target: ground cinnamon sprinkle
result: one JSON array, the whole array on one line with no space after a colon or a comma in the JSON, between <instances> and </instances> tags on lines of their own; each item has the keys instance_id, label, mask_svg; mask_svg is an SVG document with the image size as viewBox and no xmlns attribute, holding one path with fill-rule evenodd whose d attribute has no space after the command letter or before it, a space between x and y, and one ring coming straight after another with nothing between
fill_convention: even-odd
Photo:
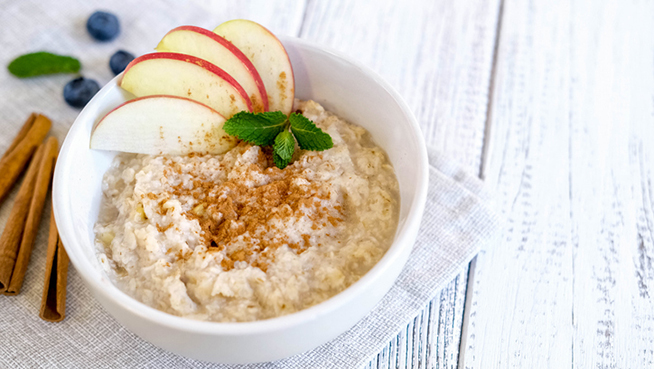
<instances>
[{"instance_id":1,"label":"ground cinnamon sprinkle","mask_svg":"<svg viewBox=\"0 0 654 369\"><path fill-rule=\"evenodd\" d=\"M202 242L210 252L215 252L225 250L226 256L220 264L225 271L233 269L235 262L245 262L266 272L270 263L274 261L274 250L285 245L299 254L316 245L312 242L310 234L302 234L300 240L292 240L283 233L283 225L294 219L308 218L311 222L311 229L316 230L329 225L336 226L343 221L344 212L341 205L326 207L323 201L331 198L328 190L323 183L309 181L302 173L302 169L292 166L281 170L273 166L271 151L260 150L255 162L246 166L241 176L218 183L202 175L196 165L188 175L192 176L192 189L182 183L172 185L170 196L177 198L193 198L196 205L189 211L182 213L189 218L198 220L202 230L201 234ZM253 185L262 175L270 179L267 183L259 186ZM177 163L168 163L172 171L181 174L181 168ZM169 226L157 226L161 232L167 230ZM167 210L160 206L157 210L163 215ZM242 144L245 151L250 145Z\"/></svg>"},{"instance_id":2,"label":"ground cinnamon sprinkle","mask_svg":"<svg viewBox=\"0 0 654 369\"><path fill-rule=\"evenodd\" d=\"M158 231L162 233L166 231L173 226L172 222L165 226L161 226L161 225L157 223L156 226Z\"/></svg>"},{"instance_id":3,"label":"ground cinnamon sprinkle","mask_svg":"<svg viewBox=\"0 0 654 369\"><path fill-rule=\"evenodd\" d=\"M271 149L241 143L221 155L145 155L119 154L103 178L103 199L98 221L94 227L99 260L103 268L120 289L147 305L168 313L197 320L240 322L267 319L292 313L318 304L352 285L376 264L392 244L398 221L399 187L390 162L362 128L349 124L326 112L314 102L296 103L306 115L333 138L334 148L323 152L297 150L292 164L283 170L273 167Z\"/></svg>"}]
</instances>

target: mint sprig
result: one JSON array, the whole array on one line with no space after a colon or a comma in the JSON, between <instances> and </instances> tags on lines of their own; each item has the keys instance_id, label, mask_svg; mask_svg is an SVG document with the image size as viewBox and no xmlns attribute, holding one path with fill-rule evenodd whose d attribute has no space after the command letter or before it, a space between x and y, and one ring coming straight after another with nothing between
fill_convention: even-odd
<instances>
[{"instance_id":1,"label":"mint sprig","mask_svg":"<svg viewBox=\"0 0 654 369\"><path fill-rule=\"evenodd\" d=\"M285 168L289 164L292 159L295 147L295 141L291 132L287 131L283 131L276 136L273 148L273 158L276 166L281 169Z\"/></svg>"},{"instance_id":2,"label":"mint sprig","mask_svg":"<svg viewBox=\"0 0 654 369\"><path fill-rule=\"evenodd\" d=\"M283 169L289 165L291 161L290 159L288 160L282 158L275 152L273 152L273 161L276 167L280 168L278 169Z\"/></svg>"},{"instance_id":3,"label":"mint sprig","mask_svg":"<svg viewBox=\"0 0 654 369\"><path fill-rule=\"evenodd\" d=\"M275 112L260 113L256 114L243 111L234 115L224 123L223 129L228 134L256 145L263 146L273 145L276 136L286 128L286 123L287 119L286 115L279 111Z\"/></svg>"},{"instance_id":4,"label":"mint sprig","mask_svg":"<svg viewBox=\"0 0 654 369\"><path fill-rule=\"evenodd\" d=\"M289 116L289 118L291 129L301 149L315 151L322 151L333 147L333 143L329 134L325 133L312 122L312 121L300 114L294 113Z\"/></svg>"},{"instance_id":5,"label":"mint sprig","mask_svg":"<svg viewBox=\"0 0 654 369\"><path fill-rule=\"evenodd\" d=\"M331 137L320 129L309 119L298 113L292 113L288 118L281 111L259 113L239 112L226 121L223 128L226 133L253 144L261 146L273 145L273 162L278 168L283 169L291 163L296 139L301 150L322 151L334 147Z\"/></svg>"},{"instance_id":6,"label":"mint sprig","mask_svg":"<svg viewBox=\"0 0 654 369\"><path fill-rule=\"evenodd\" d=\"M76 59L72 57L58 55L47 52L36 52L22 55L13 60L7 67L10 73L17 77L22 78L30 77L48 74L63 73L75 73L79 71L81 66L80 62Z\"/></svg>"}]
</instances>

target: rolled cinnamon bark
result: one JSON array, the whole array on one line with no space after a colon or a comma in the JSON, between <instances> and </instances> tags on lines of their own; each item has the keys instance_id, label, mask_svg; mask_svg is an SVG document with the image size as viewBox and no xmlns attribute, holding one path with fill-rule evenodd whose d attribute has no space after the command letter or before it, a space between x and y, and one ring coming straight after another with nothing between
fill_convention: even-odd
<instances>
[{"instance_id":1,"label":"rolled cinnamon bark","mask_svg":"<svg viewBox=\"0 0 654 369\"><path fill-rule=\"evenodd\" d=\"M44 286L40 311L40 317L44 320L51 322L57 322L62 321L65 317L66 292L67 282L68 258L58 234L55 221L54 214L51 212L50 226L45 275Z\"/></svg>"},{"instance_id":2,"label":"rolled cinnamon bark","mask_svg":"<svg viewBox=\"0 0 654 369\"><path fill-rule=\"evenodd\" d=\"M46 117L39 114L35 118L28 130L20 140L14 140L17 144L12 143L11 150L6 153L0 160L0 204L10 190L17 179L37 147L41 144L51 127L51 121ZM24 133L22 128L18 136Z\"/></svg>"},{"instance_id":3,"label":"rolled cinnamon bark","mask_svg":"<svg viewBox=\"0 0 654 369\"><path fill-rule=\"evenodd\" d=\"M15 264L24 229L24 225L28 214L35 188L37 175L41 160L45 151L43 143L38 148L30 164L26 175L21 186L0 239L0 292L4 293L8 287Z\"/></svg>"},{"instance_id":4,"label":"rolled cinnamon bark","mask_svg":"<svg viewBox=\"0 0 654 369\"><path fill-rule=\"evenodd\" d=\"M50 186L53 171L58 151L58 140L54 137L50 137L46 142L43 157L40 162L34 191L26 221L15 265L9 284L5 293L7 295L14 295L19 293L22 285L29 261L34 241L37 235L47 193Z\"/></svg>"},{"instance_id":5,"label":"rolled cinnamon bark","mask_svg":"<svg viewBox=\"0 0 654 369\"><path fill-rule=\"evenodd\" d=\"M34 122L37 115L36 113L32 113L26 121L19 132L10 145L0 160L5 158L24 138L27 134L30 129L33 125Z\"/></svg>"}]
</instances>

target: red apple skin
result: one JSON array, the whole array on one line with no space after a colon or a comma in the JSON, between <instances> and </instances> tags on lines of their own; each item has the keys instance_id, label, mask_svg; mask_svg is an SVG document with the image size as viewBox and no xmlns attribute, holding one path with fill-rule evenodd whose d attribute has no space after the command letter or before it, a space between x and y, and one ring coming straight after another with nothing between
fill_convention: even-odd
<instances>
[{"instance_id":1,"label":"red apple skin","mask_svg":"<svg viewBox=\"0 0 654 369\"><path fill-rule=\"evenodd\" d=\"M203 28L190 25L184 25L175 28L168 32L164 37L176 31L186 31L195 32L211 39L223 46L238 58L253 78L260 94L263 106L263 111L269 111L269 103L266 89L260 75L248 57L239 49L226 39L213 32Z\"/></svg>"},{"instance_id":2,"label":"red apple skin","mask_svg":"<svg viewBox=\"0 0 654 369\"><path fill-rule=\"evenodd\" d=\"M222 36L239 48L253 63L261 75L268 94L269 106L270 110L279 110L288 115L292 110L295 91L294 84L294 75L292 65L285 49L280 40L269 30L260 24L249 20L241 19L235 19L223 23L214 29L213 32ZM280 54L284 60L285 70L282 69L282 73L273 73L267 76L265 68L271 65L267 61L261 60L256 61L256 55L257 51L251 49L252 45L256 47L257 43L246 42L242 44L236 41L236 38L245 39L252 39L249 37L244 37L256 32L266 35L267 39L277 45L282 52ZM233 29L234 25L238 26L237 31Z\"/></svg>"},{"instance_id":3,"label":"red apple skin","mask_svg":"<svg viewBox=\"0 0 654 369\"><path fill-rule=\"evenodd\" d=\"M152 60L161 59L173 60L180 61L196 65L216 75L230 84L236 90L246 103L249 112L252 112L252 106L250 98L240 84L232 77L222 69L207 61L199 58L184 54L168 52L157 52L155 53L145 54L136 58L131 62L128 65L123 73L119 82L119 86L122 86L124 78L135 65Z\"/></svg>"}]
</instances>

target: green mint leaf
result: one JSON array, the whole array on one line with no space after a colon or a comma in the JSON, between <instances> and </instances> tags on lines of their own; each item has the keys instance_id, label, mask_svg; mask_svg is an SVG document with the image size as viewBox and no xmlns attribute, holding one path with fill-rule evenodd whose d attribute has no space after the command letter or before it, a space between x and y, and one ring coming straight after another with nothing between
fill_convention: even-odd
<instances>
[{"instance_id":1,"label":"green mint leaf","mask_svg":"<svg viewBox=\"0 0 654 369\"><path fill-rule=\"evenodd\" d=\"M283 169L290 164L294 152L296 139L301 149L305 150L322 151L334 147L331 137L320 129L310 120L298 113L291 114L288 118L281 111L260 113L239 112L226 121L223 128L226 133L253 144L261 146L273 145L273 162L278 168ZM290 124L291 132L287 131Z\"/></svg>"},{"instance_id":2,"label":"green mint leaf","mask_svg":"<svg viewBox=\"0 0 654 369\"><path fill-rule=\"evenodd\" d=\"M10 73L17 77L22 78L49 74L62 73L75 73L79 71L81 66L79 61L73 57L57 55L47 52L36 52L23 55L16 58L7 67Z\"/></svg>"},{"instance_id":3,"label":"green mint leaf","mask_svg":"<svg viewBox=\"0 0 654 369\"><path fill-rule=\"evenodd\" d=\"M302 115L297 113L293 113L289 116L289 120L291 127L291 129L301 149L316 151L322 151L333 147L333 143L329 134L325 133L310 120Z\"/></svg>"},{"instance_id":4,"label":"green mint leaf","mask_svg":"<svg viewBox=\"0 0 654 369\"><path fill-rule=\"evenodd\" d=\"M223 128L226 133L253 144L261 146L273 145L276 136L283 131L286 125L286 116L281 112L252 113L243 111L234 115L228 120L224 124Z\"/></svg>"},{"instance_id":5,"label":"green mint leaf","mask_svg":"<svg viewBox=\"0 0 654 369\"><path fill-rule=\"evenodd\" d=\"M295 141L291 132L287 131L282 131L276 138L273 147L275 153L283 160L290 161L292 157L295 147Z\"/></svg>"},{"instance_id":6,"label":"green mint leaf","mask_svg":"<svg viewBox=\"0 0 654 369\"><path fill-rule=\"evenodd\" d=\"M282 158L275 152L273 152L273 159L275 166L279 168L279 169L283 169L290 164L291 159L286 160Z\"/></svg>"}]
</instances>

